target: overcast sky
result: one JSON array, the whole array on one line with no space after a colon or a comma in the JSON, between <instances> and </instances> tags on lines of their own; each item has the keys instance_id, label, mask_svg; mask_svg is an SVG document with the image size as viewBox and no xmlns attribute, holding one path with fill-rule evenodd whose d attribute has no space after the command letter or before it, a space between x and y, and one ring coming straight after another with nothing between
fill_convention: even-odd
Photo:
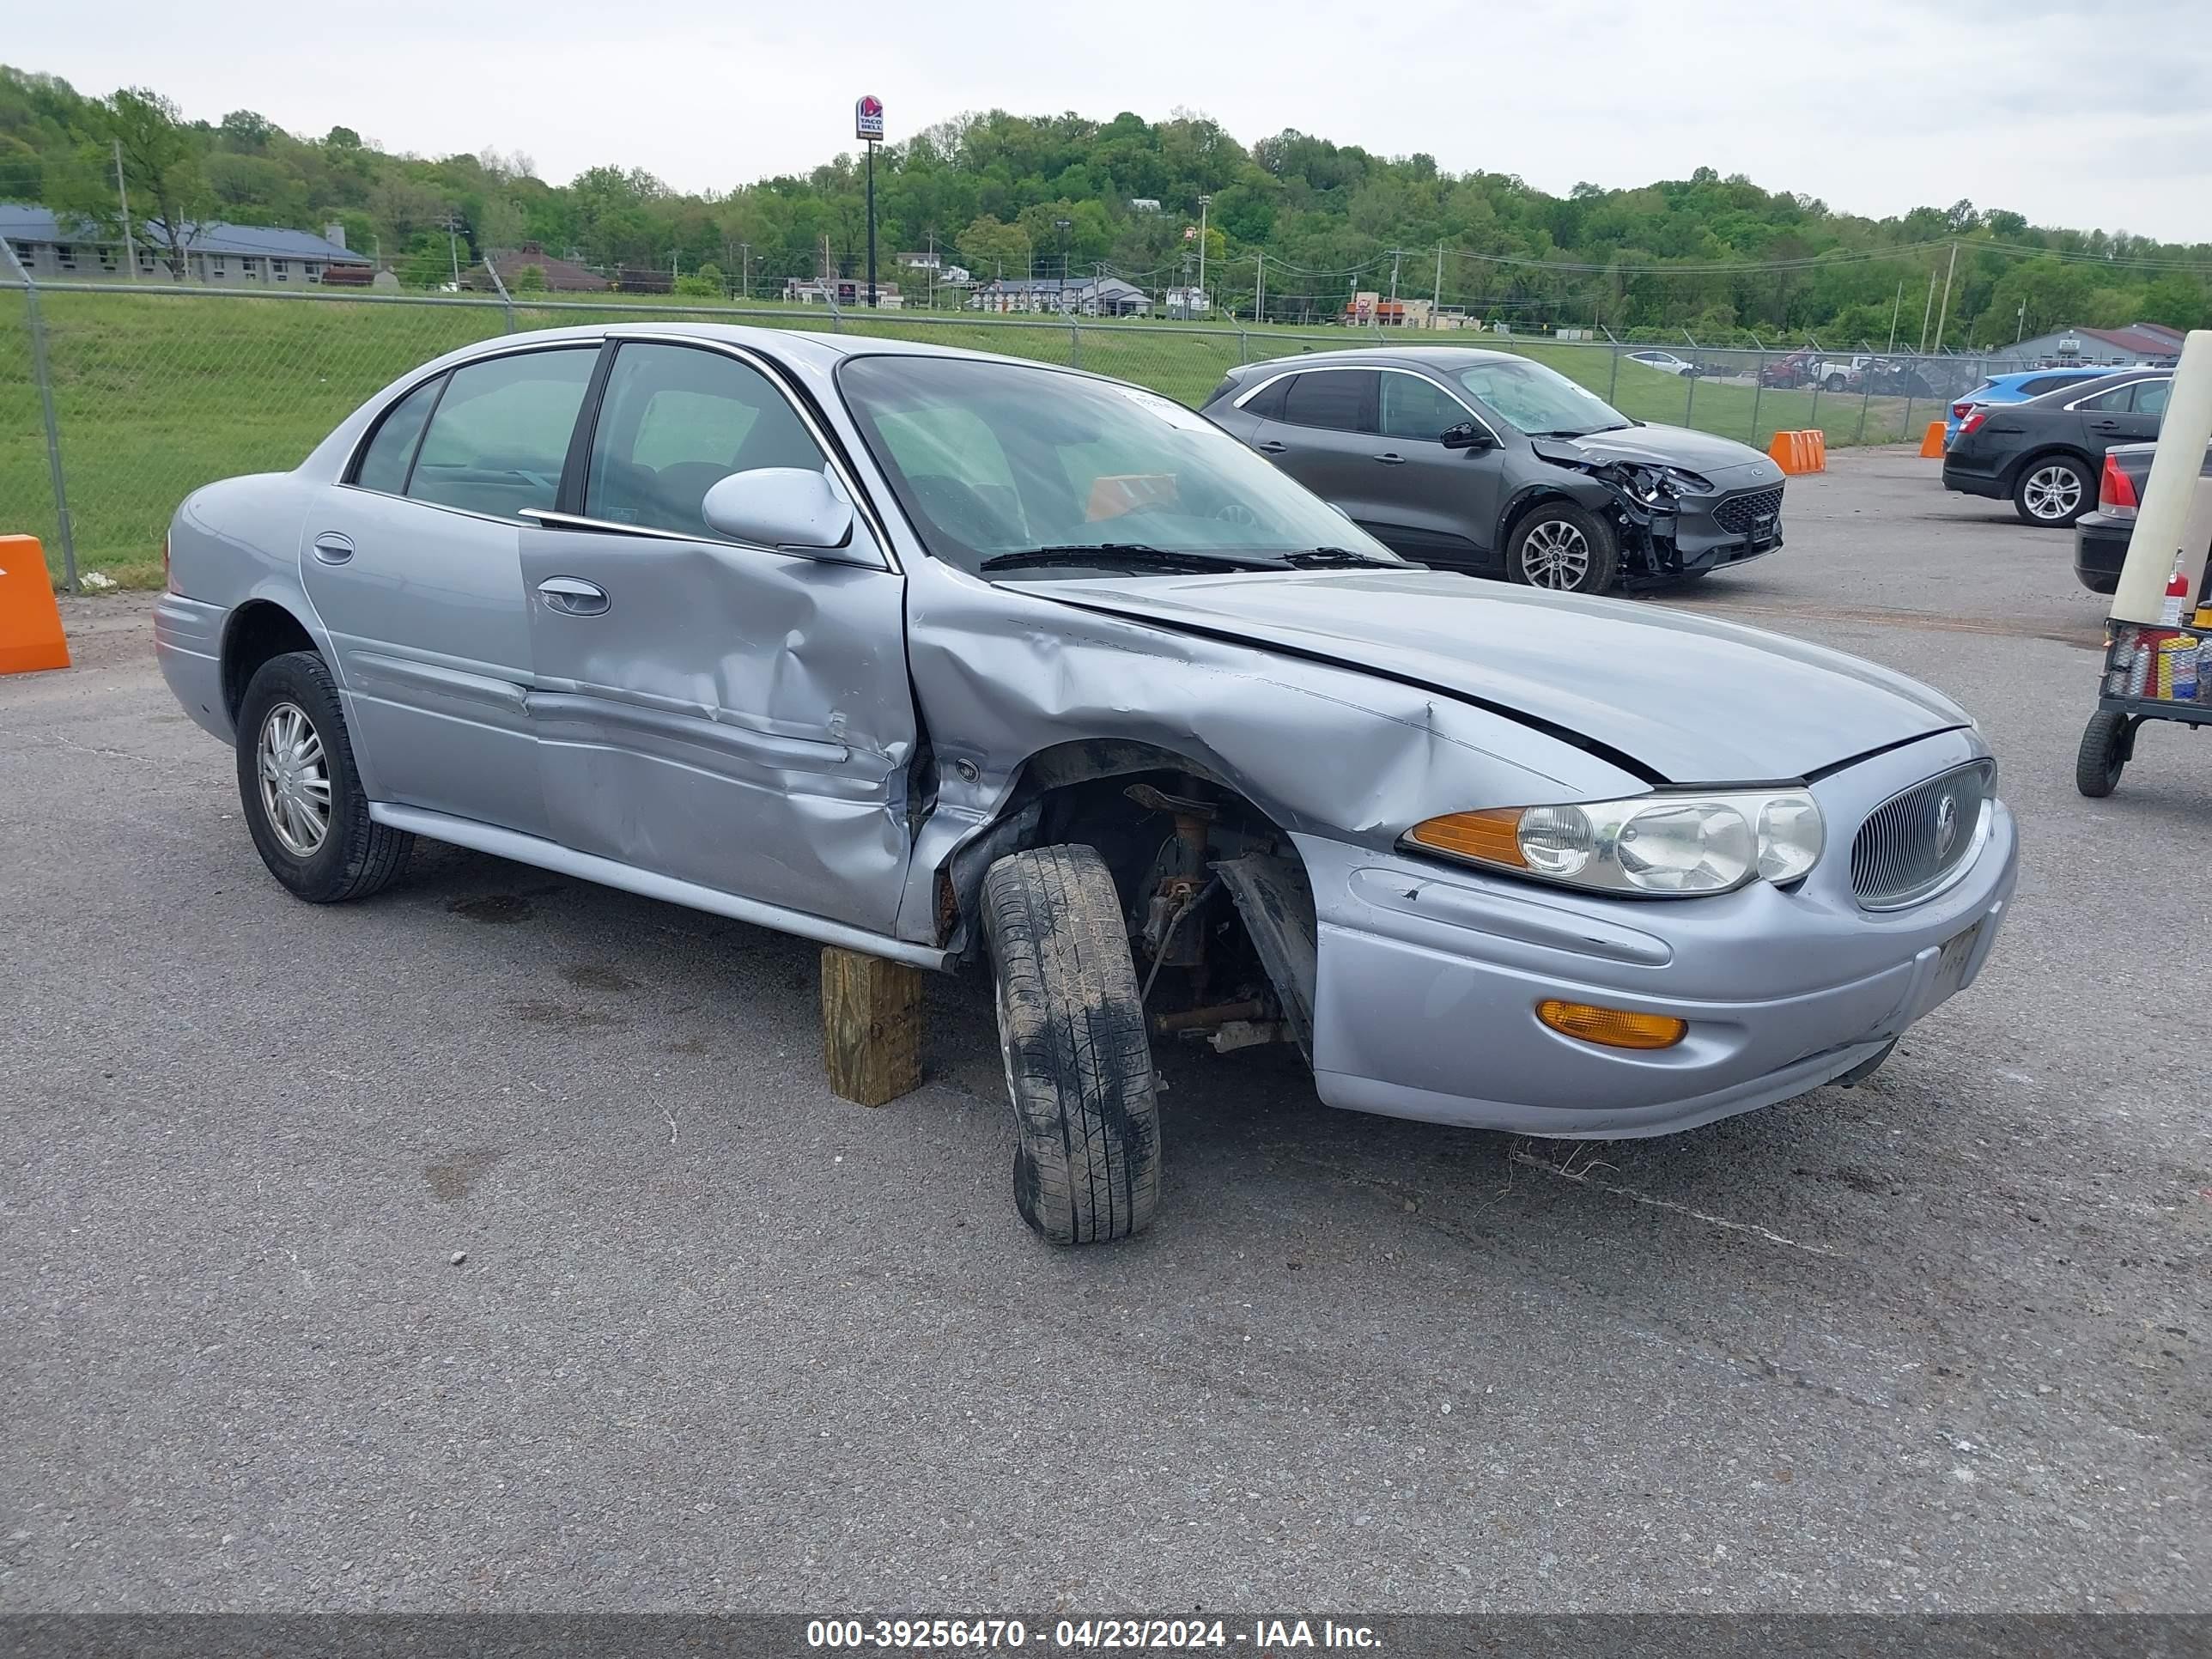
<instances>
[{"instance_id":1,"label":"overcast sky","mask_svg":"<svg viewBox=\"0 0 2212 1659\"><path fill-rule=\"evenodd\" d=\"M971 109L1164 117L1180 106L1206 112L1243 143L1291 127L1389 155L1428 151L1444 169L1512 172L1554 193L1583 179L1612 187L1684 176L1701 164L1876 217L1966 198L2049 223L2212 241L2212 1L1862 0L1822 8L1781 0L1532 0L1468 5L985 5L848 0L842 4L582 0L390 0L368 9L274 0L100 0L73 7L15 7L0 52L21 67L58 73L88 94L149 83L201 118L247 106L305 136L343 123L388 148L434 155L489 147L526 153L555 182L601 161L644 167L679 189L726 189L852 149L851 104L864 91L884 98L893 137Z\"/></svg>"}]
</instances>

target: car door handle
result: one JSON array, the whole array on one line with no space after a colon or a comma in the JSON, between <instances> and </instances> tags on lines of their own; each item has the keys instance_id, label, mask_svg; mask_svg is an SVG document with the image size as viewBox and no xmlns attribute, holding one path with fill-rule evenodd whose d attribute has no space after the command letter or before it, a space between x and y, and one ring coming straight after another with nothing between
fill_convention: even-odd
<instances>
[{"instance_id":1,"label":"car door handle","mask_svg":"<svg viewBox=\"0 0 2212 1659\"><path fill-rule=\"evenodd\" d=\"M1289 447L1285 444L1273 440L1259 443L1255 446L1258 452L1268 455L1279 455L1288 453Z\"/></svg>"},{"instance_id":2,"label":"car door handle","mask_svg":"<svg viewBox=\"0 0 2212 1659\"><path fill-rule=\"evenodd\" d=\"M2118 430L2120 423L2115 420L2106 419L2091 422L2091 429L2101 432L2111 432Z\"/></svg>"},{"instance_id":3,"label":"car door handle","mask_svg":"<svg viewBox=\"0 0 2212 1659\"><path fill-rule=\"evenodd\" d=\"M609 610L610 601L605 591L591 582L570 577L555 576L540 582L537 588L549 608L562 614L578 617L600 615Z\"/></svg>"},{"instance_id":4,"label":"car door handle","mask_svg":"<svg viewBox=\"0 0 2212 1659\"><path fill-rule=\"evenodd\" d=\"M346 563L354 556L355 546L348 537L337 532L322 532L314 538L312 545L315 556L320 562L334 565Z\"/></svg>"},{"instance_id":5,"label":"car door handle","mask_svg":"<svg viewBox=\"0 0 2212 1659\"><path fill-rule=\"evenodd\" d=\"M1379 463L1388 465L1404 465L1406 458L1395 452L1383 452L1373 457Z\"/></svg>"}]
</instances>

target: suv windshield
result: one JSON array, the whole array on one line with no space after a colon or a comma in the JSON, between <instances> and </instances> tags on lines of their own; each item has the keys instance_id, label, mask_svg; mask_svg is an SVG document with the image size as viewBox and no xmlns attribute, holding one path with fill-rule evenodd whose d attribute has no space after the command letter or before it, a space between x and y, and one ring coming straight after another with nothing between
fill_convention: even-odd
<instances>
[{"instance_id":1,"label":"suv windshield","mask_svg":"<svg viewBox=\"0 0 2212 1659\"><path fill-rule=\"evenodd\" d=\"M1633 424L1605 401L1553 369L1530 361L1516 359L1480 363L1455 372L1460 384L1501 417L1527 435L1578 436L1601 430L1619 429Z\"/></svg>"},{"instance_id":2,"label":"suv windshield","mask_svg":"<svg viewBox=\"0 0 2212 1659\"><path fill-rule=\"evenodd\" d=\"M1340 550L1386 564L1403 562L1336 511L1203 418L1158 394L1047 368L996 361L888 355L847 359L837 375L848 406L930 554L976 573L987 565L1024 581L1062 574L1157 575L1179 560L1188 568L1285 565L1316 550Z\"/></svg>"}]
</instances>

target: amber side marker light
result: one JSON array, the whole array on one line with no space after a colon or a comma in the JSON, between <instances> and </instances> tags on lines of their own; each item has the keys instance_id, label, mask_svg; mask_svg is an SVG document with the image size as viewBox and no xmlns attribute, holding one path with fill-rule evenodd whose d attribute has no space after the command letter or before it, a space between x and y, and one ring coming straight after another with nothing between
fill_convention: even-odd
<instances>
[{"instance_id":1,"label":"amber side marker light","mask_svg":"<svg viewBox=\"0 0 2212 1659\"><path fill-rule=\"evenodd\" d=\"M1426 820L1407 831L1407 840L1438 851L1525 870L1528 861L1519 848L1518 830L1522 809L1509 808L1458 813Z\"/></svg>"},{"instance_id":2,"label":"amber side marker light","mask_svg":"<svg viewBox=\"0 0 2212 1659\"><path fill-rule=\"evenodd\" d=\"M1565 1035L1596 1044L1631 1049L1650 1050L1664 1048L1680 1042L1687 1032L1686 1021L1674 1017L1619 1010L1548 998L1537 1005L1536 1012L1542 1023Z\"/></svg>"}]
</instances>

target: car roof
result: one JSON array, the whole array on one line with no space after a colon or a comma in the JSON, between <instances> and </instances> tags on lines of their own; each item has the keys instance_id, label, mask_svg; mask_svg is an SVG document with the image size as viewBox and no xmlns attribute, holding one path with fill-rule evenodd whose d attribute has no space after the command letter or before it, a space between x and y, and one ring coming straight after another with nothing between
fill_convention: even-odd
<instances>
[{"instance_id":1,"label":"car roof","mask_svg":"<svg viewBox=\"0 0 2212 1659\"><path fill-rule=\"evenodd\" d=\"M2028 400L2021 407L2029 408L2056 404L2102 391L2109 386L2117 386L2149 378L2172 379L2173 369L2141 366L2134 368L2111 371L2090 380L2053 389Z\"/></svg>"},{"instance_id":2,"label":"car roof","mask_svg":"<svg viewBox=\"0 0 2212 1659\"><path fill-rule=\"evenodd\" d=\"M896 355L959 358L985 362L1014 362L1065 373L1082 371L957 346L854 333L824 334L805 330L647 319L602 323L496 336L450 356L453 362L510 350L517 345L567 340L580 342L629 337L696 338L738 344L788 360L810 362L818 367L833 368L840 360L858 356Z\"/></svg>"},{"instance_id":3,"label":"car roof","mask_svg":"<svg viewBox=\"0 0 2212 1659\"><path fill-rule=\"evenodd\" d=\"M1226 371L1231 379L1243 379L1260 371L1280 371L1295 366L1391 366L1405 368L1431 368L1446 370L1503 362L1525 362L1533 361L1516 353L1464 347L1376 347L1304 353L1265 360Z\"/></svg>"}]
</instances>

